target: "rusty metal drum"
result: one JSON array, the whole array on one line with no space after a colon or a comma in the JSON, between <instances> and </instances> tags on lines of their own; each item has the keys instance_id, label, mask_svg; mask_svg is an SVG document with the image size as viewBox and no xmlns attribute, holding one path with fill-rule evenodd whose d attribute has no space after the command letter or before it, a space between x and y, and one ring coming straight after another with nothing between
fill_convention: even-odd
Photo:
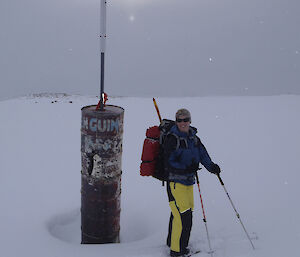
<instances>
[{"instance_id":1,"label":"rusty metal drum","mask_svg":"<svg viewBox=\"0 0 300 257\"><path fill-rule=\"evenodd\" d=\"M87 106L82 108L81 133L81 161L82 165L81 178L81 220L82 244L91 244L116 243L120 242L119 236L120 228L120 209L121 187L121 169L122 147L123 127L124 109L120 107L111 105L106 105L103 111L96 110L96 106Z\"/></svg>"}]
</instances>

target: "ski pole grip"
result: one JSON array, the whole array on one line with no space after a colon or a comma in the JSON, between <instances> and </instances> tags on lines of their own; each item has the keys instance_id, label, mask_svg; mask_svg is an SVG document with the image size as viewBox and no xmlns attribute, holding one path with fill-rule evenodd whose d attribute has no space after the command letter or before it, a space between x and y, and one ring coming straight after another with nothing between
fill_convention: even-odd
<instances>
[{"instance_id":1,"label":"ski pole grip","mask_svg":"<svg viewBox=\"0 0 300 257\"><path fill-rule=\"evenodd\" d=\"M220 175L221 174L217 174L217 176L222 186L223 184L224 186L224 183L221 178Z\"/></svg>"},{"instance_id":2,"label":"ski pole grip","mask_svg":"<svg viewBox=\"0 0 300 257\"><path fill-rule=\"evenodd\" d=\"M199 179L197 171L195 172L197 184L199 185Z\"/></svg>"}]
</instances>

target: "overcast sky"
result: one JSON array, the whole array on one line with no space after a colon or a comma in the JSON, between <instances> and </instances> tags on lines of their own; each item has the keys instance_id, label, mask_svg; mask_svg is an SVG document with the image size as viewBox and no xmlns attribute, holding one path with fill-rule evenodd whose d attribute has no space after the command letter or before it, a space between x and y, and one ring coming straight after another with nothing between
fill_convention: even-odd
<instances>
[{"instance_id":1,"label":"overcast sky","mask_svg":"<svg viewBox=\"0 0 300 257\"><path fill-rule=\"evenodd\" d=\"M300 94L300 0L136 0L108 0L106 69L105 80L105 91L110 95L141 96L263 95L284 94ZM0 99L33 93L50 92L63 92L72 94L99 95L100 59L99 47L100 0L0 0Z\"/></svg>"}]
</instances>

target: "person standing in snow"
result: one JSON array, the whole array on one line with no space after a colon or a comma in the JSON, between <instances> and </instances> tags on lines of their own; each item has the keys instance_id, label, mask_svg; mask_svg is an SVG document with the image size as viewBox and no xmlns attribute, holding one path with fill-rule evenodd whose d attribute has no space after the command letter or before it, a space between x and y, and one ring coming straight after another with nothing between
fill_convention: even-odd
<instances>
[{"instance_id":1,"label":"person standing in snow","mask_svg":"<svg viewBox=\"0 0 300 257\"><path fill-rule=\"evenodd\" d=\"M193 186L195 183L195 174L199 167L200 162L210 173L218 174L221 172L220 168L217 164L213 163L206 149L199 139L196 135L197 129L190 126L191 122L191 113L186 109L181 109L176 112L176 124L171 128L170 132L167 136L164 145L164 166L169 175L167 185L167 191L169 203L171 210L167 240L167 244L170 248L170 256L183 256L189 253L188 245L192 226L192 214L194 207L193 190Z\"/></svg>"}]
</instances>

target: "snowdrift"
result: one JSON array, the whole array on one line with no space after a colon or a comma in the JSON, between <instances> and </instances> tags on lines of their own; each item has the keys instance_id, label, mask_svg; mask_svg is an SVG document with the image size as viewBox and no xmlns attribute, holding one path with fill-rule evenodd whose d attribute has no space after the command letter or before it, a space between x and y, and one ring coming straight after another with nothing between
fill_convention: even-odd
<instances>
[{"instance_id":1,"label":"snowdrift","mask_svg":"<svg viewBox=\"0 0 300 257\"><path fill-rule=\"evenodd\" d=\"M1 167L0 180L1 212L0 227L1 257L37 256L51 257L98 256L123 257L127 256L146 257L154 257L167 256L169 251L165 244L169 214L169 209L165 189L158 180L138 176L143 139L147 128L159 123L151 98L111 98L108 103L125 107L125 114L121 212L121 243L104 245L80 245L80 131L81 107L97 103L97 99L93 97L58 95L36 95L0 102L1 123L0 128L0 163ZM300 177L299 173L300 139L299 135L300 127L299 115L300 103L300 96L274 96L262 97L157 98L162 117L172 119L177 109L184 107L192 112L192 125L198 128L198 135L206 146L213 160L221 166L223 180L257 249L253 251L217 178L203 169L199 175L201 189L206 210L207 222L215 257L272 257L295 256L299 253L298 245L300 238L300 207L297 203L300 189L297 183ZM209 256L204 252L208 249L204 224L202 220L199 196L195 187L195 208L191 241L191 246L204 250L199 256Z\"/></svg>"}]
</instances>

